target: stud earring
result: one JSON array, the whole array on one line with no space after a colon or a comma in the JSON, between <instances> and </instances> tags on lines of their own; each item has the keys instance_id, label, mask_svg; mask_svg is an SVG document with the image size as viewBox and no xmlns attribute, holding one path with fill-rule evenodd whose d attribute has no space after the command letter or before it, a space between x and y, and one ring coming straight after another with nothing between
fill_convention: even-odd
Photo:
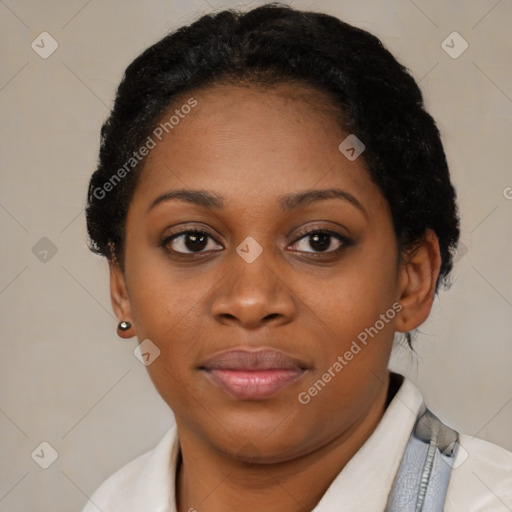
<instances>
[{"instance_id":1,"label":"stud earring","mask_svg":"<svg viewBox=\"0 0 512 512\"><path fill-rule=\"evenodd\" d=\"M122 321L118 324L118 328L119 330L124 332L130 329L132 325L131 324L131 323L126 321Z\"/></svg>"}]
</instances>

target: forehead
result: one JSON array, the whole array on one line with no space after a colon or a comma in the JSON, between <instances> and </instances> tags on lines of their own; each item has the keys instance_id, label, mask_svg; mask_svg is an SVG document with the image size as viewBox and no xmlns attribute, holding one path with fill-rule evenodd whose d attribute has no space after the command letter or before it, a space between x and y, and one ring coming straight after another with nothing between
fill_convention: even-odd
<instances>
[{"instance_id":1,"label":"forehead","mask_svg":"<svg viewBox=\"0 0 512 512\"><path fill-rule=\"evenodd\" d=\"M167 188L200 188L217 190L229 199L257 202L269 201L275 195L306 188L340 186L358 189L360 194L377 192L369 177L364 160L360 158L350 162L337 148L349 134L342 129L339 119L340 112L327 95L309 86L293 84L280 84L272 87L228 85L218 85L183 95L161 119L159 127L174 115L176 124L167 127L160 140L154 138L156 143L147 158L136 196L148 198ZM197 102L193 109L181 109L191 98Z\"/></svg>"}]
</instances>

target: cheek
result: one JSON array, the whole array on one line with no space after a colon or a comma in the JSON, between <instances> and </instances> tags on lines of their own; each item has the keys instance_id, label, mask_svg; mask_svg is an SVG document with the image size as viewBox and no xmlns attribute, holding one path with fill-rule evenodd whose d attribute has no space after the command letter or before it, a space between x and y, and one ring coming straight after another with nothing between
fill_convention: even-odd
<instances>
[{"instance_id":1,"label":"cheek","mask_svg":"<svg viewBox=\"0 0 512 512\"><path fill-rule=\"evenodd\" d=\"M355 266L347 274L340 273L337 278L332 280L327 292L322 293L318 292L310 298L308 305L315 315L318 328L325 337L319 336L315 371L302 390L312 401L308 406L315 410L316 417L320 419L322 424L330 422L345 424L348 418L356 418L362 415L373 401L383 384L381 376L388 364L394 336L394 319L397 311L393 309L394 297L394 274L390 269L368 272L362 264L356 272ZM325 427L325 436L329 428Z\"/></svg>"},{"instance_id":2,"label":"cheek","mask_svg":"<svg viewBox=\"0 0 512 512\"><path fill-rule=\"evenodd\" d=\"M177 377L186 373L192 363L200 341L205 335L204 330L201 326L201 318L200 309L201 295L186 287L167 285L162 281L156 281L151 286L151 294L142 294L134 298L133 303L134 310L133 314L137 335L140 341L149 339L156 344L160 351L159 364L163 365L170 374Z\"/></svg>"},{"instance_id":3,"label":"cheek","mask_svg":"<svg viewBox=\"0 0 512 512\"><path fill-rule=\"evenodd\" d=\"M127 245L127 255L126 270L132 315L137 331L137 336L147 338L154 337L162 341L166 340L165 333L172 331L174 326L179 329L181 319L186 319L187 311L191 309L198 300L201 293L196 280L191 285L189 278L185 283L185 277L196 271L189 269L181 269L167 260L163 249L140 250L136 247L144 247L143 241L134 241L131 246ZM203 285L202 292L206 290Z\"/></svg>"},{"instance_id":4,"label":"cheek","mask_svg":"<svg viewBox=\"0 0 512 512\"><path fill-rule=\"evenodd\" d=\"M328 324L333 326L332 330L340 335L345 340L356 337L362 330L373 325L393 305L396 294L396 267L394 254L385 254L375 258L376 253L367 250L366 254L356 254L348 265L331 277L328 285L320 287L319 291L314 294L316 304L315 308L318 317L325 320Z\"/></svg>"},{"instance_id":5,"label":"cheek","mask_svg":"<svg viewBox=\"0 0 512 512\"><path fill-rule=\"evenodd\" d=\"M394 337L394 321L398 304L395 303L396 289L396 252L385 248L385 244L377 245L371 249L366 249L357 254L338 272L330 280L328 286L320 286L314 295L310 295L308 305L319 320L318 325L327 335L321 348L321 360L314 377L318 378L338 361L336 376L324 397L328 403L328 397L334 395L342 397L347 404L357 395L367 393L370 397L378 384L372 376L380 374L383 367L387 366Z\"/></svg>"},{"instance_id":6,"label":"cheek","mask_svg":"<svg viewBox=\"0 0 512 512\"><path fill-rule=\"evenodd\" d=\"M160 349L160 357L147 369L154 380L171 383L173 378L179 381L185 381L185 377L195 361L200 342L208 338L205 326L207 319L204 308L205 295L212 293L222 277L221 273L198 266L185 268L172 265L162 256L149 251L143 254L135 251L131 254L130 266L128 270L131 310L137 336L140 342L146 339L151 340Z\"/></svg>"},{"instance_id":7,"label":"cheek","mask_svg":"<svg viewBox=\"0 0 512 512\"><path fill-rule=\"evenodd\" d=\"M164 400L174 409L180 411L187 408L194 397L189 394L191 372L200 339L204 337L198 322L198 306L200 296L193 287L182 287L157 276L148 275L139 285L137 294L132 298L133 317L139 342L148 339L159 349L159 355L146 369L155 387Z\"/></svg>"}]
</instances>

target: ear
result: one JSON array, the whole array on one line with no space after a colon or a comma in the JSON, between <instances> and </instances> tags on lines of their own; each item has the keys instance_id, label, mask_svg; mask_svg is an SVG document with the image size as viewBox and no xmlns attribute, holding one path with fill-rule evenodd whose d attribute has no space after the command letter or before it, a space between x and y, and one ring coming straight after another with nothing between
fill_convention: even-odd
<instances>
[{"instance_id":1,"label":"ear","mask_svg":"<svg viewBox=\"0 0 512 512\"><path fill-rule=\"evenodd\" d=\"M125 280L123 272L115 262L109 259L110 285L110 290L112 306L119 322L124 321L130 322L133 326L125 331L121 331L118 327L117 332L119 337L126 339L133 337L135 334L132 318L130 304Z\"/></svg>"},{"instance_id":2,"label":"ear","mask_svg":"<svg viewBox=\"0 0 512 512\"><path fill-rule=\"evenodd\" d=\"M395 328L400 332L405 332L413 330L423 323L430 314L435 294L441 263L441 259L438 238L431 229L427 229L424 234L417 242L412 250L402 256L403 260L400 266L399 275L399 301L402 307L396 319Z\"/></svg>"}]
</instances>

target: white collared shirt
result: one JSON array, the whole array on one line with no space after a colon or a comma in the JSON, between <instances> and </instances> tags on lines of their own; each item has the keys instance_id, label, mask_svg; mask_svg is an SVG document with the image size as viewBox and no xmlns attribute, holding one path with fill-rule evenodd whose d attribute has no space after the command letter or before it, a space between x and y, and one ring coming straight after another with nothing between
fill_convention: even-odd
<instances>
[{"instance_id":1,"label":"white collared shirt","mask_svg":"<svg viewBox=\"0 0 512 512\"><path fill-rule=\"evenodd\" d=\"M375 430L333 481L315 508L313 512L384 512L388 497L423 400L421 393L407 378L402 384L386 410ZM85 506L82 512L177 512L175 502L175 480L179 449L177 428L173 427L165 435L154 449L134 459L111 476L97 489ZM459 440L460 445L451 475L443 512L512 512L512 453L494 444L462 434Z\"/></svg>"}]
</instances>

